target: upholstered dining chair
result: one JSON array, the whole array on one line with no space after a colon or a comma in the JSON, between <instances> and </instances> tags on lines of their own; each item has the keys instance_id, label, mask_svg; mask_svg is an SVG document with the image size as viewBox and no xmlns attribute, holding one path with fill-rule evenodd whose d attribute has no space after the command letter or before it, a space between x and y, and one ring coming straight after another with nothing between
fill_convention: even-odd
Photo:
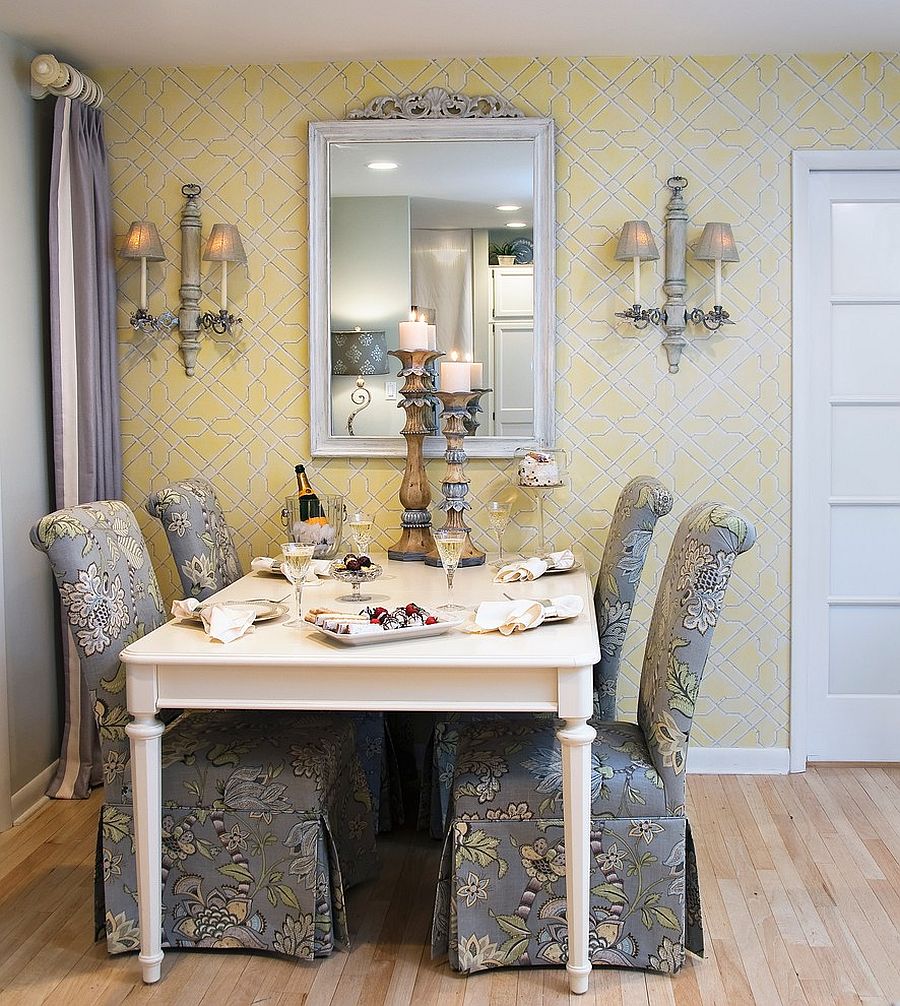
<instances>
[{"instance_id":1,"label":"upholstered dining chair","mask_svg":"<svg viewBox=\"0 0 900 1006\"><path fill-rule=\"evenodd\" d=\"M203 478L192 478L172 483L157 491L152 491L145 505L148 513L162 522L179 575L185 597L203 600L241 577L243 573L233 542L231 532L212 485Z\"/></svg>"},{"instance_id":2,"label":"upholstered dining chair","mask_svg":"<svg viewBox=\"0 0 900 1006\"><path fill-rule=\"evenodd\" d=\"M346 940L344 888L371 875L374 868L374 825L371 797L357 753L353 720L336 714L214 712L178 714L168 723L162 741L163 946L261 949L305 959L328 954L336 940ZM163 602L147 548L132 512L120 501L105 501L61 510L42 518L31 531L32 543L48 556L97 720L102 753L105 798L100 817L95 878L95 918L98 936L104 932L110 954L139 948L129 740L126 735L125 670L118 656L124 647L164 622Z\"/></svg>"},{"instance_id":3,"label":"upholstered dining chair","mask_svg":"<svg viewBox=\"0 0 900 1006\"><path fill-rule=\"evenodd\" d=\"M617 685L625 639L644 565L657 521L671 511L674 501L673 492L654 476L638 476L628 482L619 495L607 535L594 593L594 604L602 657L594 668L594 719L615 719ZM431 765L423 790L429 804L430 830L433 838L442 838L445 832L460 724L483 719L485 714L449 714L435 724L430 752L426 754L426 766Z\"/></svg>"},{"instance_id":4,"label":"upholstered dining chair","mask_svg":"<svg viewBox=\"0 0 900 1006\"><path fill-rule=\"evenodd\" d=\"M729 506L704 502L692 508L680 523L662 577L646 646L640 686L637 722L596 721L592 755L590 950L593 963L675 972L683 963L686 949L702 954L703 940L696 861L685 806L685 770L693 715L711 643L737 555L752 547L755 528ZM553 720L540 725L497 719L470 724L461 730L453 788L452 818L444 848L433 925L433 952L448 952L452 968L465 972L510 965L557 964L566 962L565 850L562 837L561 753Z\"/></svg>"}]
</instances>

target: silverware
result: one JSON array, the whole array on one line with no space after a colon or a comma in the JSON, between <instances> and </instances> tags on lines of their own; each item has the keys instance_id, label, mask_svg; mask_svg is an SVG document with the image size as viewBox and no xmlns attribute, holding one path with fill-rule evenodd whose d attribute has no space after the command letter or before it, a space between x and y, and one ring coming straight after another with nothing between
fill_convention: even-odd
<instances>
[{"instance_id":1,"label":"silverware","mask_svg":"<svg viewBox=\"0 0 900 1006\"><path fill-rule=\"evenodd\" d=\"M237 603L263 603L278 604L283 603L291 597L290 593L281 599L259 598L242 599Z\"/></svg>"}]
</instances>

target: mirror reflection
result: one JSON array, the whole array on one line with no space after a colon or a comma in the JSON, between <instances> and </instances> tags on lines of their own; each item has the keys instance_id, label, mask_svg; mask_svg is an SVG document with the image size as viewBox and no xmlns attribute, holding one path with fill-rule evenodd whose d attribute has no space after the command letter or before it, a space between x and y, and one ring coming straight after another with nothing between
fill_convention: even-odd
<instances>
[{"instance_id":1,"label":"mirror reflection","mask_svg":"<svg viewBox=\"0 0 900 1006\"><path fill-rule=\"evenodd\" d=\"M430 326L425 335L448 361L471 362L470 386L494 389L483 398L477 436L531 437L534 430L533 140L426 140L336 143L330 146L330 295L332 436L391 436L399 433L404 423L403 409L398 409L399 362L386 353L421 337L422 329L404 329L402 344L400 324L414 319Z\"/></svg>"}]
</instances>

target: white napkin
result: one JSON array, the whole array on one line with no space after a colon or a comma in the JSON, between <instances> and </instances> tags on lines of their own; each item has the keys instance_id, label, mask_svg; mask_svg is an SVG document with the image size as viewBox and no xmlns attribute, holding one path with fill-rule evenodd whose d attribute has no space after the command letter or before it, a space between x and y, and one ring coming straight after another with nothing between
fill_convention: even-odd
<instances>
[{"instance_id":1,"label":"white napkin","mask_svg":"<svg viewBox=\"0 0 900 1006\"><path fill-rule=\"evenodd\" d=\"M542 558L534 557L523 560L517 560L500 567L494 578L494 582L510 582L532 580L537 579L545 573L549 564Z\"/></svg>"},{"instance_id":2,"label":"white napkin","mask_svg":"<svg viewBox=\"0 0 900 1006\"><path fill-rule=\"evenodd\" d=\"M318 583L320 578L328 578L330 561L326 559L312 559L303 583L309 584ZM280 574L280 560L267 557L259 557L251 559L251 567L252 571Z\"/></svg>"},{"instance_id":3,"label":"white napkin","mask_svg":"<svg viewBox=\"0 0 900 1006\"><path fill-rule=\"evenodd\" d=\"M199 600L191 598L173 601L171 612L174 618L194 620L198 612L209 639L225 643L230 642L250 631L257 613L252 606L244 607L232 604L204 606Z\"/></svg>"},{"instance_id":4,"label":"white napkin","mask_svg":"<svg viewBox=\"0 0 900 1006\"><path fill-rule=\"evenodd\" d=\"M575 559L574 554L570 549L566 549L559 551L550 553L543 558L548 563L548 567L555 570L570 569L575 565Z\"/></svg>"},{"instance_id":5,"label":"white napkin","mask_svg":"<svg viewBox=\"0 0 900 1006\"><path fill-rule=\"evenodd\" d=\"M463 631L474 633L498 631L505 635L537 627L547 618L570 617L580 614L585 606L580 595L563 595L543 602L535 599L520 599L513 601L485 601L480 604L472 619L462 627Z\"/></svg>"}]
</instances>

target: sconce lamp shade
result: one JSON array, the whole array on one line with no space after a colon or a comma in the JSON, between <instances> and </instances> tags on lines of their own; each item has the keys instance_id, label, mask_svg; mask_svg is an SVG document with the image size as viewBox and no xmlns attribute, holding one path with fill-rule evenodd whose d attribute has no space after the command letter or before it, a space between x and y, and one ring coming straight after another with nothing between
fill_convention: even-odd
<instances>
[{"instance_id":1,"label":"sconce lamp shade","mask_svg":"<svg viewBox=\"0 0 900 1006\"><path fill-rule=\"evenodd\" d=\"M152 261L164 261L166 257L163 250L156 226L152 222L144 221L133 221L130 226L120 251L121 257L128 259L146 259Z\"/></svg>"},{"instance_id":2,"label":"sconce lamp shade","mask_svg":"<svg viewBox=\"0 0 900 1006\"><path fill-rule=\"evenodd\" d=\"M632 220L624 222L615 253L615 259L619 261L630 261L636 258L642 260L657 260L659 255L647 221Z\"/></svg>"},{"instance_id":3,"label":"sconce lamp shade","mask_svg":"<svg viewBox=\"0 0 900 1006\"><path fill-rule=\"evenodd\" d=\"M730 224L718 222L710 222L705 225L700 238L694 250L694 257L699 260L704 261L737 262L739 258Z\"/></svg>"},{"instance_id":4,"label":"sconce lamp shade","mask_svg":"<svg viewBox=\"0 0 900 1006\"><path fill-rule=\"evenodd\" d=\"M237 225L231 224L220 224L213 225L202 256L204 261L216 261L234 263L246 263L246 256Z\"/></svg>"},{"instance_id":5,"label":"sconce lamp shade","mask_svg":"<svg viewBox=\"0 0 900 1006\"><path fill-rule=\"evenodd\" d=\"M383 375L388 373L388 363L385 331L366 331L357 329L353 331L339 331L331 333L331 348L332 374L339 376L362 376Z\"/></svg>"}]
</instances>

